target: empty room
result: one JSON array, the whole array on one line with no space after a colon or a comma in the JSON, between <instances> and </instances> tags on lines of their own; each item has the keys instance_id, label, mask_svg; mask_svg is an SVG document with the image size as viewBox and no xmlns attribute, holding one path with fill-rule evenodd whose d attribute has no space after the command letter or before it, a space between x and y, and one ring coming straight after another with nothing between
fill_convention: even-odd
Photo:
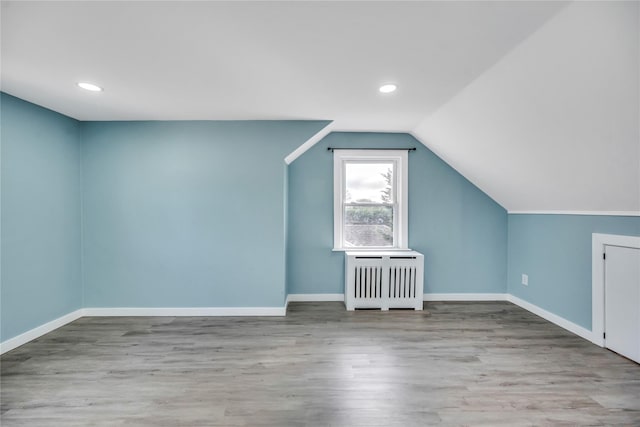
<instances>
[{"instance_id":1,"label":"empty room","mask_svg":"<svg viewBox=\"0 0 640 427\"><path fill-rule=\"evenodd\" d=\"M1 426L421 426L640 425L640 2L624 1L1 1L0 72L0 422Z\"/></svg>"}]
</instances>

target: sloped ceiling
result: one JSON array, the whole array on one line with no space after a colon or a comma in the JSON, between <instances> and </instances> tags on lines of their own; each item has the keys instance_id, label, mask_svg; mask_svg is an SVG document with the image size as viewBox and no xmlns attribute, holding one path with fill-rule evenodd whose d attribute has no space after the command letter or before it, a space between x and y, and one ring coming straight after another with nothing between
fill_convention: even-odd
<instances>
[{"instance_id":1,"label":"sloped ceiling","mask_svg":"<svg viewBox=\"0 0 640 427\"><path fill-rule=\"evenodd\" d=\"M640 211L640 168L638 104L638 3L584 2L383 2L152 2L2 2L1 90L81 120L185 120L332 119L331 130L410 132L510 211ZM96 95L82 91L74 85L83 79L103 85L105 91ZM381 95L376 88L384 82L396 82L400 88L392 95Z\"/></svg>"},{"instance_id":2,"label":"sloped ceiling","mask_svg":"<svg viewBox=\"0 0 640 427\"><path fill-rule=\"evenodd\" d=\"M640 211L639 11L637 2L578 2L564 9L525 41L414 129L413 134L464 175L510 211L573 211L638 215Z\"/></svg>"}]
</instances>

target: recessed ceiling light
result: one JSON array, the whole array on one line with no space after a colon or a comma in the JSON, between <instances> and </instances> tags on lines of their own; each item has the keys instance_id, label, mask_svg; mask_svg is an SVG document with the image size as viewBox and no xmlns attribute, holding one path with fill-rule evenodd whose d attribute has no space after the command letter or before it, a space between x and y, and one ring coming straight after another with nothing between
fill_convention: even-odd
<instances>
[{"instance_id":1,"label":"recessed ceiling light","mask_svg":"<svg viewBox=\"0 0 640 427\"><path fill-rule=\"evenodd\" d=\"M389 93L394 92L397 88L398 87L394 84L385 84L380 87L379 90L382 93Z\"/></svg>"},{"instance_id":2,"label":"recessed ceiling light","mask_svg":"<svg viewBox=\"0 0 640 427\"><path fill-rule=\"evenodd\" d=\"M78 82L77 84L79 87L89 91L98 92L104 91L102 90L104 89L94 84L85 82Z\"/></svg>"}]
</instances>

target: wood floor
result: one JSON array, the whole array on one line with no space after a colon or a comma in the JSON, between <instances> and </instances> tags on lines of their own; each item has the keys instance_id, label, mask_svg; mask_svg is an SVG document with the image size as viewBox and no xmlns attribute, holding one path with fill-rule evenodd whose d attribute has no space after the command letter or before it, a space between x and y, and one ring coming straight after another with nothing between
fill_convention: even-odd
<instances>
[{"instance_id":1,"label":"wood floor","mask_svg":"<svg viewBox=\"0 0 640 427\"><path fill-rule=\"evenodd\" d=\"M565 425L640 425L640 365L600 348L507 302L427 303L425 312L401 311L346 311L341 303L290 303L287 318L185 318L157 317L83 318L1 357L1 426L88 426L92 425L193 426L288 426Z\"/></svg>"}]
</instances>

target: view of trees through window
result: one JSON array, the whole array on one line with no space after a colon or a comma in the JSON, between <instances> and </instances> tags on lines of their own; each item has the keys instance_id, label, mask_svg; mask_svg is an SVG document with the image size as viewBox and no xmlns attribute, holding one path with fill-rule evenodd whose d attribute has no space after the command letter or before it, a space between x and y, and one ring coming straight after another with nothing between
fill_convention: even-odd
<instances>
[{"instance_id":1,"label":"view of trees through window","mask_svg":"<svg viewBox=\"0 0 640 427\"><path fill-rule=\"evenodd\" d=\"M392 162L365 163L361 162L348 162L346 166L346 182L344 210L344 240L345 246L358 247L393 247L393 211L394 197L393 174L394 168Z\"/></svg>"}]
</instances>

